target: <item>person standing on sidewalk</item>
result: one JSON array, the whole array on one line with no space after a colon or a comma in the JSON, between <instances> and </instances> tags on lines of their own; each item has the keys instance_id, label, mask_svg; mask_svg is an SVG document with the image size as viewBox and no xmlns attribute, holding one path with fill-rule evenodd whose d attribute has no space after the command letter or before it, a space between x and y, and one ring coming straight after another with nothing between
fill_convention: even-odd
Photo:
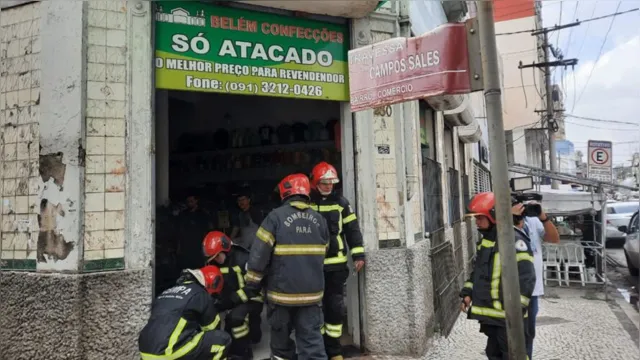
<instances>
[{"instance_id":1,"label":"person standing on sidewalk","mask_svg":"<svg viewBox=\"0 0 640 360\"><path fill-rule=\"evenodd\" d=\"M341 340L343 327L343 318L345 309L344 298L344 287L349 275L347 251L350 251L356 273L363 269L365 257L362 236L356 216L347 199L334 192L334 186L339 180L336 169L331 165L322 161L313 168L311 176L311 199L312 207L323 215L329 227L331 238L327 256L324 261L325 277L325 292L323 302L323 308L325 320L324 329L324 342L328 358L332 360L343 360ZM345 238L348 246L345 246Z\"/></svg>"},{"instance_id":2,"label":"person standing on sidewalk","mask_svg":"<svg viewBox=\"0 0 640 360\"><path fill-rule=\"evenodd\" d=\"M469 279L465 282L460 294L462 300L461 311L467 313L469 319L477 320L481 323L480 331L488 337L485 352L489 360L508 360L508 347L502 286L502 270L500 256L498 247L495 214L495 197L492 192L478 193L472 198L468 205L468 216L474 216L479 231L482 237L477 246L477 252L473 271ZM520 299L525 330L525 340L528 346L530 341L527 329L526 314L536 281L533 256L526 233L521 229L523 222L522 216L518 215L513 218L514 225L516 256L520 288Z\"/></svg>"},{"instance_id":3,"label":"person standing on sidewalk","mask_svg":"<svg viewBox=\"0 0 640 360\"><path fill-rule=\"evenodd\" d=\"M255 234L257 238L252 246L245 277L244 295L249 299L258 295L264 286L266 290L268 322L271 328L271 346L272 358L287 360L296 359L296 344L301 359L316 360L327 360L321 330L324 323L322 304L324 289L323 265L330 237L328 226L322 215L312 209L309 203L310 185L308 177L302 174L293 174L284 178L279 185L280 196L283 204L269 213ZM290 337L294 329L296 340L295 345Z\"/></svg>"},{"instance_id":4,"label":"person standing on sidewalk","mask_svg":"<svg viewBox=\"0 0 640 360\"><path fill-rule=\"evenodd\" d=\"M536 284L528 308L528 318L527 322L530 339L527 345L527 352L530 359L532 359L533 347L533 343L535 336L536 319L539 308L539 297L544 295L543 269L542 248L542 242L555 243L560 243L560 237L557 228L544 211L542 211L538 217L528 216L524 217L524 222L523 229L529 238L532 251L533 252L536 277ZM513 215L522 214L524 210L524 204L520 203L513 206ZM529 204L535 204L534 201Z\"/></svg>"}]
</instances>

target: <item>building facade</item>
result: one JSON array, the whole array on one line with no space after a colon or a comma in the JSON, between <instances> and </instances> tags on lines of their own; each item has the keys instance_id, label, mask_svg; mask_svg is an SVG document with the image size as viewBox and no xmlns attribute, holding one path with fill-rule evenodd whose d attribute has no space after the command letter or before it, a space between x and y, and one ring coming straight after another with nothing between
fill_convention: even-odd
<instances>
[{"instance_id":1,"label":"building facade","mask_svg":"<svg viewBox=\"0 0 640 360\"><path fill-rule=\"evenodd\" d=\"M508 157L510 162L542 167L543 163L549 164L545 157L545 151L548 151L548 142L541 131L531 130L532 128L541 127L541 114L535 111L546 108L544 97L546 91L543 72L536 68L530 68L520 69L519 66L543 62L544 58L543 40L542 36L532 36L527 30L542 28L541 9L541 3L530 0L506 0L495 2L494 19L496 23L497 44L500 57L502 61L503 83L503 115Z\"/></svg>"},{"instance_id":2,"label":"building facade","mask_svg":"<svg viewBox=\"0 0 640 360\"><path fill-rule=\"evenodd\" d=\"M175 129L168 124L174 99L203 103L199 95L171 94L154 74L158 67L158 39L167 34L157 31L156 21L178 23L197 28L210 23L209 13L185 10L191 5L160 10L155 3L143 1L30 2L18 1L3 3L0 18L1 33L0 150L2 209L0 216L0 302L4 305L0 320L0 354L9 359L136 359L137 335L148 316L159 269L157 253L157 205L170 200L172 183L171 140ZM483 161L486 145L486 118L480 124L470 107L471 98L465 95L398 104L385 109L351 113L345 99L334 102L339 125L343 192L356 209L365 240L367 263L364 275L350 277L346 291L349 308L346 332L353 343L377 354L419 355L425 352L435 331L446 333L458 316L453 307L474 249L472 223L463 221L464 203L474 191L480 191L478 163L488 172L488 161ZM305 19L326 28L344 27L352 49L399 36L419 35L443 23L464 18L464 7L446 10L437 2L424 2L428 8L415 8L414 2L338 1L311 4L303 2L269 1L270 9L245 3L231 8L280 18L283 23L307 13ZM230 21L219 19L219 28L232 28ZM340 40L340 36L327 31L327 39Z\"/></svg>"}]
</instances>

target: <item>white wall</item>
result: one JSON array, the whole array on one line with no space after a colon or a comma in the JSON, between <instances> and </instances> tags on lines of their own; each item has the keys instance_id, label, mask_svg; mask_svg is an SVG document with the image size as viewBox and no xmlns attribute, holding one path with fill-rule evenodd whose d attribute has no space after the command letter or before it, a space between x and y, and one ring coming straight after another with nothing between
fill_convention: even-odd
<instances>
[{"instance_id":1,"label":"white wall","mask_svg":"<svg viewBox=\"0 0 640 360\"><path fill-rule=\"evenodd\" d=\"M505 130L510 130L520 126L537 122L541 118L534 111L541 103L540 94L544 94L544 86L540 71L529 68L521 70L518 68L520 61L525 65L538 61L537 38L529 33L497 36L498 51L502 60L503 84L503 110ZM503 21L496 23L496 33L506 33L536 28L536 18L532 17Z\"/></svg>"}]
</instances>

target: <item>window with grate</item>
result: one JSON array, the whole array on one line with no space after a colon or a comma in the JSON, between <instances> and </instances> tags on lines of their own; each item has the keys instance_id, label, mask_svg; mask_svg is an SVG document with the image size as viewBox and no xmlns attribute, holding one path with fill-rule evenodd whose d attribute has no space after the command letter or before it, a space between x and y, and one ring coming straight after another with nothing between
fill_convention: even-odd
<instances>
[{"instance_id":1,"label":"window with grate","mask_svg":"<svg viewBox=\"0 0 640 360\"><path fill-rule=\"evenodd\" d=\"M436 161L426 158L423 162L422 168L425 217L425 231L431 233L444 227L443 221L442 200L442 185L441 181L442 171L441 165Z\"/></svg>"},{"instance_id":2,"label":"window with grate","mask_svg":"<svg viewBox=\"0 0 640 360\"><path fill-rule=\"evenodd\" d=\"M491 176L489 171L482 165L476 161L474 161L473 166L474 181L473 182L473 194L484 192L491 191Z\"/></svg>"}]
</instances>

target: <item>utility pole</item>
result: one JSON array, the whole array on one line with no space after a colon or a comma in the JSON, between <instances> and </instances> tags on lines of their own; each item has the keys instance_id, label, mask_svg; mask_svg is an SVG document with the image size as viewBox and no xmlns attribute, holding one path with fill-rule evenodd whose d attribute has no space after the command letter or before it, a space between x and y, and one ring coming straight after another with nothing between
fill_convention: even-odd
<instances>
[{"instance_id":1,"label":"utility pole","mask_svg":"<svg viewBox=\"0 0 640 360\"><path fill-rule=\"evenodd\" d=\"M551 77L551 67L562 66L576 66L578 59L560 59L556 61L550 61L550 46L548 36L550 32L580 25L580 21L579 22L549 28L545 28L532 32L532 36L543 35L544 62L525 65L519 65L520 69L533 67L544 68L545 81L546 113L546 126L548 133L549 161L549 169L553 172L557 172L558 164L557 160L555 134L557 130L557 124L555 120L555 112L553 104ZM552 189L558 189L558 180L552 179Z\"/></svg>"},{"instance_id":2,"label":"utility pole","mask_svg":"<svg viewBox=\"0 0 640 360\"><path fill-rule=\"evenodd\" d=\"M502 289L504 293L504 303L509 351L509 360L525 360L527 356L524 333L523 316L520 300L520 290L515 247L513 246L514 236L513 221L511 211L511 196L508 175L508 167L503 119L499 70L494 18L493 17L493 1L478 1L478 20L484 83L484 93L487 113L491 164L492 168L492 181L496 202L495 206L496 214L497 237L502 271Z\"/></svg>"},{"instance_id":3,"label":"utility pole","mask_svg":"<svg viewBox=\"0 0 640 360\"><path fill-rule=\"evenodd\" d=\"M555 137L555 133L552 127L553 121L555 118L553 103L549 58L550 46L548 42L548 33L544 31L544 51L545 57L544 61L546 65L545 74L546 98L547 120L548 134L550 171L557 171L557 159ZM553 179L551 185L553 190L559 188L557 180Z\"/></svg>"}]
</instances>

